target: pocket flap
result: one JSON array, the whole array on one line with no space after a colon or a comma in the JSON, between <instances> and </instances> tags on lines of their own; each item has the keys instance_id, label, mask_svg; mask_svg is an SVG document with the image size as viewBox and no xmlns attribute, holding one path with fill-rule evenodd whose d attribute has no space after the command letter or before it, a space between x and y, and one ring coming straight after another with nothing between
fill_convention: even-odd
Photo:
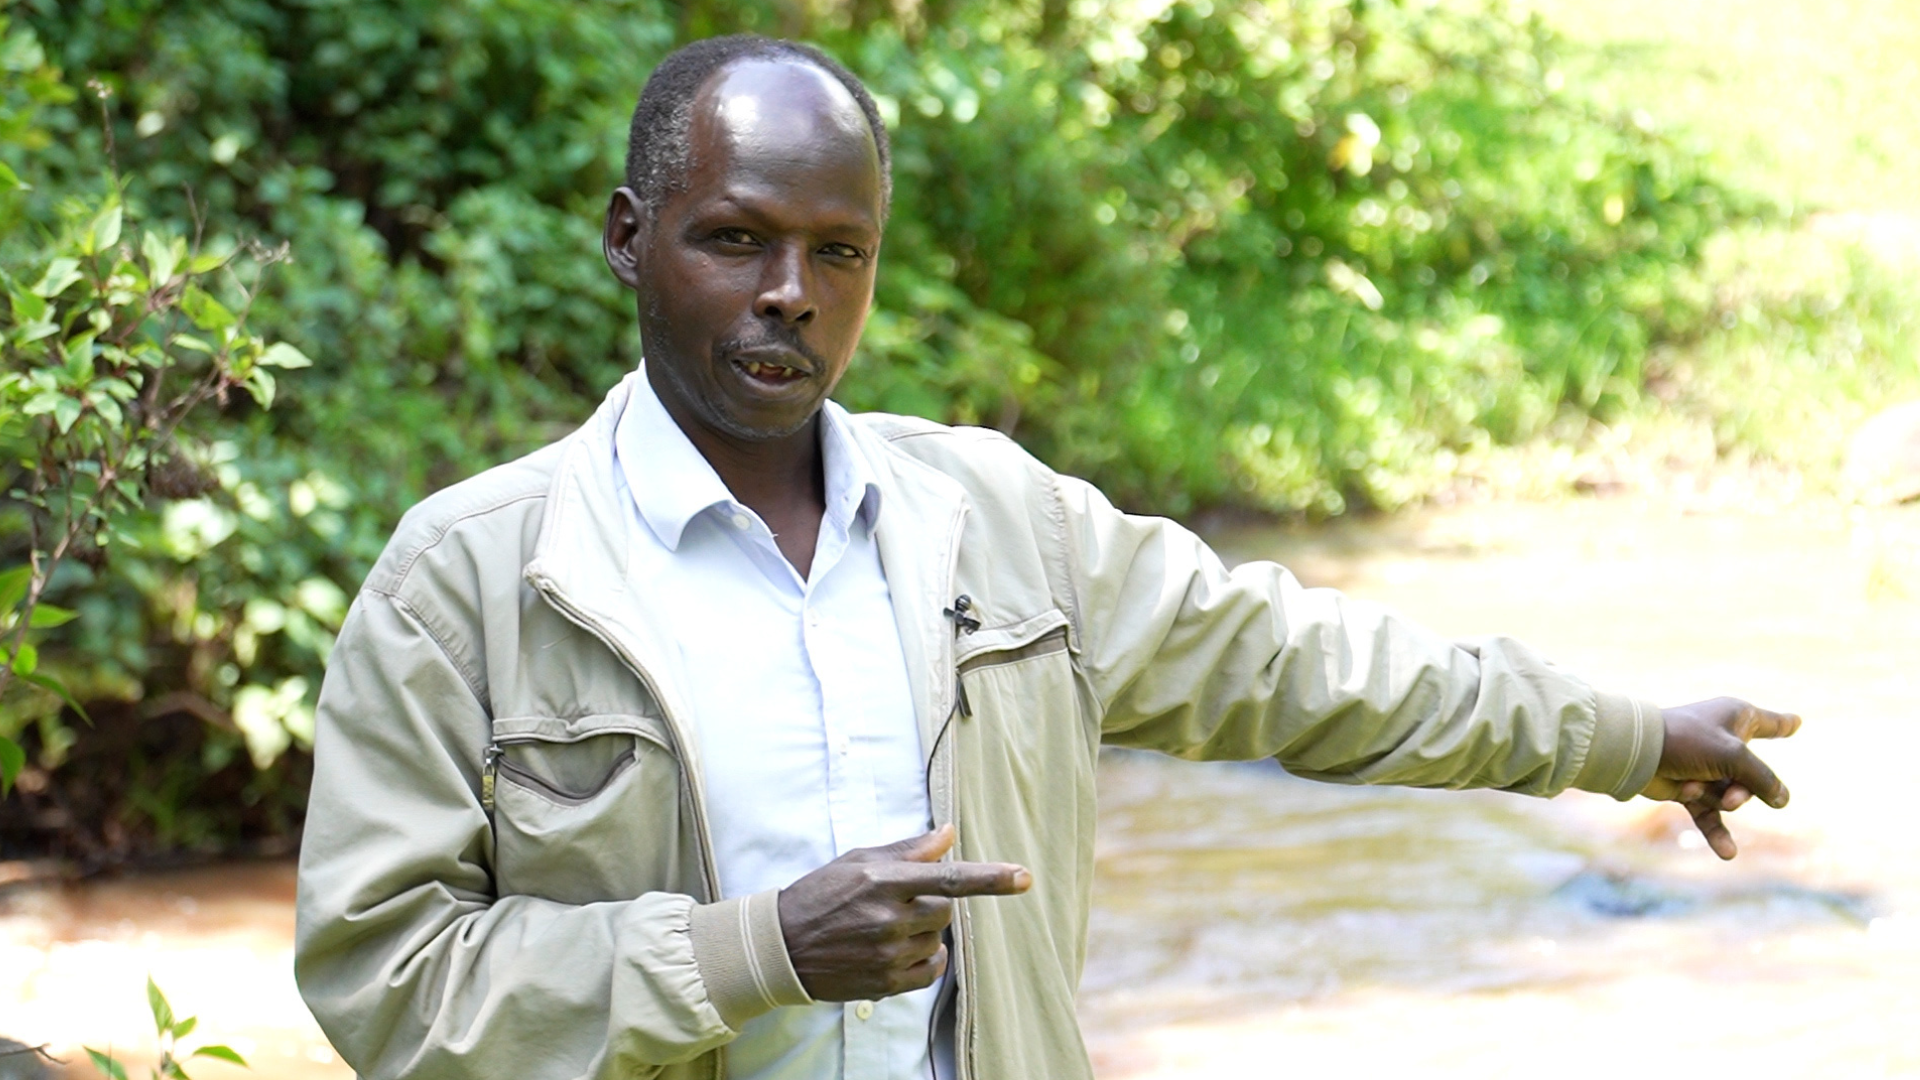
<instances>
[{"instance_id":1,"label":"pocket flap","mask_svg":"<svg viewBox=\"0 0 1920 1080\"><path fill-rule=\"evenodd\" d=\"M983 628L963 637L955 663L963 673L978 667L1014 661L1058 651L1067 651L1069 619L1059 609L1050 609L1022 621L1001 626Z\"/></svg>"},{"instance_id":2,"label":"pocket flap","mask_svg":"<svg viewBox=\"0 0 1920 1080\"><path fill-rule=\"evenodd\" d=\"M517 742L574 743L601 735L624 734L640 737L664 747L670 746L663 721L658 718L635 714L616 714L594 713L572 718L547 717L543 716L495 718L492 725L493 741L497 743Z\"/></svg>"}]
</instances>

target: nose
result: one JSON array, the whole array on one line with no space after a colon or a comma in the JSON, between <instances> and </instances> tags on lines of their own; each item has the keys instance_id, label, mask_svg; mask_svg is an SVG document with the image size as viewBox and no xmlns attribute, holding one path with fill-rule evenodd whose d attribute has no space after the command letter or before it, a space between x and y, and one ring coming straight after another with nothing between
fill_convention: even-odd
<instances>
[{"instance_id":1,"label":"nose","mask_svg":"<svg viewBox=\"0 0 1920 1080\"><path fill-rule=\"evenodd\" d=\"M803 246L790 244L780 246L770 252L755 305L755 314L791 325L803 325L811 321L816 311L812 282Z\"/></svg>"}]
</instances>

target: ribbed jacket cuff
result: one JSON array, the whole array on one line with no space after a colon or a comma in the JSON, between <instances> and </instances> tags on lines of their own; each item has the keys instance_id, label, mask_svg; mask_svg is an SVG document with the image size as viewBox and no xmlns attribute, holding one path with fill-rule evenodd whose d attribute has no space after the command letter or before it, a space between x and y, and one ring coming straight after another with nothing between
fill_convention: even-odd
<instances>
[{"instance_id":1,"label":"ribbed jacket cuff","mask_svg":"<svg viewBox=\"0 0 1920 1080\"><path fill-rule=\"evenodd\" d=\"M778 890L772 889L746 897L692 907L690 937L697 968L714 1006L726 1024L737 1032L746 1021L780 1006L813 1004L794 970L786 949L778 911Z\"/></svg>"},{"instance_id":2,"label":"ribbed jacket cuff","mask_svg":"<svg viewBox=\"0 0 1920 1080\"><path fill-rule=\"evenodd\" d=\"M1624 696L1601 692L1596 694L1596 719L1587 755L1571 786L1576 788L1610 795L1622 801L1635 797L1652 781L1662 755L1664 739L1664 723L1661 709L1656 705Z\"/></svg>"}]
</instances>

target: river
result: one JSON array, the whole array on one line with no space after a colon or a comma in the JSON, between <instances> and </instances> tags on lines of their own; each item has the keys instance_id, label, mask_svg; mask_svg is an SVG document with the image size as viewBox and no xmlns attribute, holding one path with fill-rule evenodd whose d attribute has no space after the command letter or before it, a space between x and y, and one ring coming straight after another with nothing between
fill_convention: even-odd
<instances>
[{"instance_id":1,"label":"river","mask_svg":"<svg viewBox=\"0 0 1920 1080\"><path fill-rule=\"evenodd\" d=\"M1280 558L1306 579L1391 603L1450 635L1513 634L1601 685L1670 703L1730 692L1807 716L1799 737L1762 748L1795 792L1785 812L1755 806L1732 816L1742 855L1727 865L1705 852L1678 809L1575 794L1548 802L1498 794L1355 789L1301 782L1268 765L1196 765L1126 753L1104 758L1095 914L1080 1015L1102 1080L1237 1076L1610 1077L1630 1072L1759 1072L1774 1078L1920 1076L1920 835L1904 823L1904 767L1920 758L1920 509L1869 511L1789 500L1686 510L1676 503L1619 498L1546 504L1485 504L1308 528L1220 528L1210 535L1229 558ZM290 982L292 868L262 863L0 893L0 1032L51 1047L87 1077L78 1043L145 1049L143 980L150 971L208 1039L229 1042L253 1058L256 1076L301 1080L349 1077L303 1010ZM246 1074L212 1062L193 1070L201 1080ZM1893 764L1891 779L1864 767Z\"/></svg>"}]
</instances>

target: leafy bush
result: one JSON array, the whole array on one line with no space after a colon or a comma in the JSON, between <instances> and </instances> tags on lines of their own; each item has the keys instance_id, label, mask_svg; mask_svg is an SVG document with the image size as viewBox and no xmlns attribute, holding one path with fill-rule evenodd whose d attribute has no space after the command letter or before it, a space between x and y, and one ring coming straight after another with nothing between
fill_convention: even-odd
<instances>
[{"instance_id":1,"label":"leafy bush","mask_svg":"<svg viewBox=\"0 0 1920 1080\"><path fill-rule=\"evenodd\" d=\"M79 567L51 587L82 618L53 632L43 653L144 762L117 803L89 806L61 828L97 828L90 852L219 843L296 821L302 763L295 746L344 605L402 510L430 490L559 436L638 358L631 303L598 262L599 216L621 174L626 118L647 70L679 41L747 28L820 40L871 82L896 138L896 196L875 312L843 401L1004 428L1060 467L1089 476L1134 508L1180 513L1215 504L1318 513L1404 502L1446 478L1451 454L1536 434L1563 410L1604 415L1635 399L1652 335L1686 298L1668 284L1732 207L1686 155L1633 120L1591 109L1558 72L1553 36L1497 6L1344 0L1191 0L1118 4L935 0L923 4L512 0L397 0L380 6L259 0L18 0L0 66L46 89L30 130L0 138L0 159L34 186L7 202L3 266L42 265L62 194L91 185L110 157L107 139L63 86L91 77L111 88L111 132L130 214L223 251L256 234L292 245L252 307L252 325L316 360L270 413L230 400L200 456L214 487L200 499L148 508L104 572ZM80 733L70 717L44 717L30 741L41 772L112 738ZM0 803L0 845L25 834Z\"/></svg>"}]
</instances>

